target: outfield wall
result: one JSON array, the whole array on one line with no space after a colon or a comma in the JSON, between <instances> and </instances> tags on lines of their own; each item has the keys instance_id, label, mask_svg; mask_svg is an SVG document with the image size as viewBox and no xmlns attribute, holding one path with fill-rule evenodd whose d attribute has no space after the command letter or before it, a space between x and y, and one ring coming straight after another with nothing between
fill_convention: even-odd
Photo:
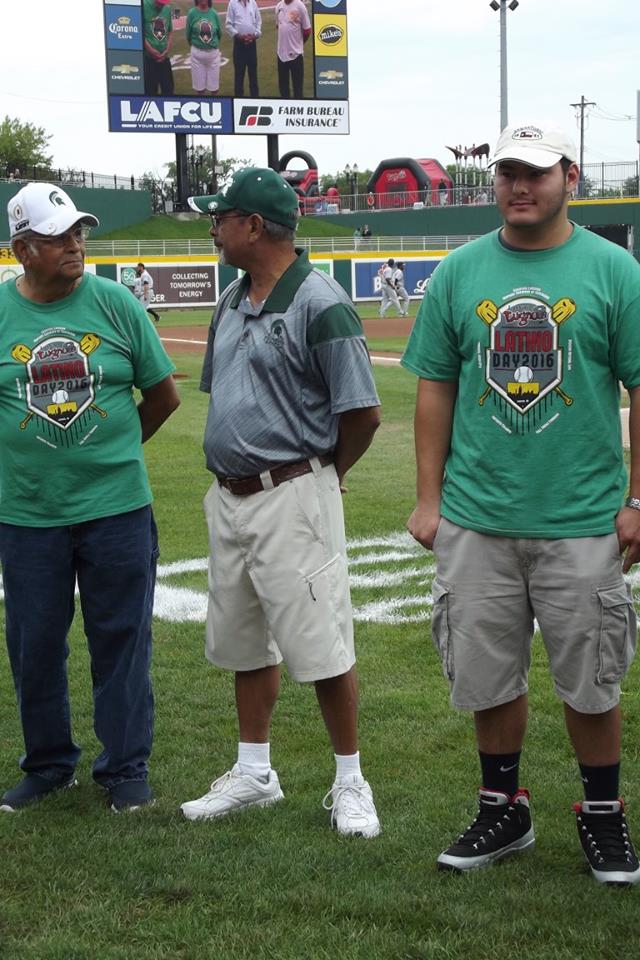
<instances>
[{"instance_id":1,"label":"outfield wall","mask_svg":"<svg viewBox=\"0 0 640 960\"><path fill-rule=\"evenodd\" d=\"M146 191L137 190L97 189L73 187L65 185L61 186L69 195L80 210L94 214L100 220L100 226L93 229L92 236L96 236L145 221L152 216L151 195ZM6 211L7 203L24 184L17 181L0 183L0 242L9 242L9 232Z\"/></svg>"},{"instance_id":2,"label":"outfield wall","mask_svg":"<svg viewBox=\"0 0 640 960\"><path fill-rule=\"evenodd\" d=\"M322 215L323 220L354 229L368 224L374 236L452 236L481 235L489 232L501 225L502 220L496 205L465 205L453 207L428 207L421 210L408 210L348 213L337 215ZM617 201L607 200L576 200L569 203L569 217L581 226L625 225L633 228L633 254L640 261L640 198L625 198Z\"/></svg>"},{"instance_id":3,"label":"outfield wall","mask_svg":"<svg viewBox=\"0 0 640 960\"><path fill-rule=\"evenodd\" d=\"M334 277L354 300L359 301L374 299L380 296L379 266L391 257L406 264L405 284L411 299L420 299L433 270L448 251L413 252L409 253L390 249L373 253L364 252L311 255L310 260L314 266ZM161 308L179 308L208 307L214 304L223 290L238 277L238 269L220 264L216 256L145 256L145 265L154 280L154 290L158 295L157 305ZM138 257L127 259L120 257L88 257L86 262L93 272L117 282L132 284ZM0 283L19 275L21 269L12 256L10 248L0 248Z\"/></svg>"}]
</instances>

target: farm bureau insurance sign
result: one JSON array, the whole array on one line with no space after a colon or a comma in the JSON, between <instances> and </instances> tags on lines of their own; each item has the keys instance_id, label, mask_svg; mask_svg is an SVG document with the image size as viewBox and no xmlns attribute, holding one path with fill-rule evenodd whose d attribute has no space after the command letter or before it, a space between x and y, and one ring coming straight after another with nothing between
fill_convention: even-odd
<instances>
[{"instance_id":1,"label":"farm bureau insurance sign","mask_svg":"<svg viewBox=\"0 0 640 960\"><path fill-rule=\"evenodd\" d=\"M216 266L212 264L189 263L159 264L147 263L146 268L153 280L154 288L154 302L157 306L173 308L179 307L214 306L217 300L217 285ZM118 281L133 289L135 283L135 263L118 263Z\"/></svg>"},{"instance_id":2,"label":"farm bureau insurance sign","mask_svg":"<svg viewBox=\"0 0 640 960\"><path fill-rule=\"evenodd\" d=\"M235 98L233 39L224 31L225 4L215 4L222 22L219 92L216 96L199 95L193 88L191 53L185 34L186 16L193 0L186 0L159 7L147 6L151 16L145 22L143 0L103 0L109 130L119 132L238 134L349 134L347 0L304 0L311 26L311 35L303 50L304 80L300 99L280 95L275 16L275 1L259 0L263 31L256 43L259 75L259 96L249 98L246 82L241 97ZM168 32L167 9L170 13L172 45L169 57L174 88L172 95L160 95L148 76L150 59L145 52L145 36L153 35L162 46Z\"/></svg>"}]
</instances>

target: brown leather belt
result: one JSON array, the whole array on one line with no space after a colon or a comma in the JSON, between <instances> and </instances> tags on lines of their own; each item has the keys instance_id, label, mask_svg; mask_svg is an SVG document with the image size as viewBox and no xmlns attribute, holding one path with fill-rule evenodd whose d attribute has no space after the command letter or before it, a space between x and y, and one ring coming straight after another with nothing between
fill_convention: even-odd
<instances>
[{"instance_id":1,"label":"brown leather belt","mask_svg":"<svg viewBox=\"0 0 640 960\"><path fill-rule=\"evenodd\" d=\"M216 476L218 484L237 496L244 496L256 493L270 488L264 486L261 474L248 477L238 478ZM282 483L313 472L313 468L309 459L300 461L287 463L274 467L267 471L271 478L274 488ZM332 455L324 455L317 458L322 468L334 462Z\"/></svg>"}]
</instances>

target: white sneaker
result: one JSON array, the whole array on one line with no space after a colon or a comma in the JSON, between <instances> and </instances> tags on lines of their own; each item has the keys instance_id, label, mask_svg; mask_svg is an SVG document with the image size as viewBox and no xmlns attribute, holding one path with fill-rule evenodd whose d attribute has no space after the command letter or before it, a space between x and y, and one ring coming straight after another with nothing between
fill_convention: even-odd
<instances>
[{"instance_id":1,"label":"white sneaker","mask_svg":"<svg viewBox=\"0 0 640 960\"><path fill-rule=\"evenodd\" d=\"M335 781L332 787L323 800L323 807L331 812L331 824L340 834L372 838L378 835L381 829L373 800L372 792L368 782L361 777L355 776L348 776Z\"/></svg>"},{"instance_id":2,"label":"white sneaker","mask_svg":"<svg viewBox=\"0 0 640 960\"><path fill-rule=\"evenodd\" d=\"M262 782L240 772L239 764L235 764L232 768L212 783L209 791L199 799L183 803L180 808L186 818L192 820L216 818L253 805L262 806L274 803L284 798L276 772L272 769L266 782Z\"/></svg>"}]
</instances>

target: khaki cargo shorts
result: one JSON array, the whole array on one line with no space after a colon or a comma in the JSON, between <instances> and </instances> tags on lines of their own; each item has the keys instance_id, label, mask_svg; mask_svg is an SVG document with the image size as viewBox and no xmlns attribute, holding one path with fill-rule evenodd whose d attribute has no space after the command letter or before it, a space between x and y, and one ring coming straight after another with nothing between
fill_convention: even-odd
<instances>
[{"instance_id":1,"label":"khaki cargo shorts","mask_svg":"<svg viewBox=\"0 0 640 960\"><path fill-rule=\"evenodd\" d=\"M459 709L479 711L511 701L527 691L535 619L539 625L558 696L578 712L594 714L608 711L619 702L621 682L635 655L637 636L636 618L629 588L622 575L622 563L616 535L556 540L520 539L484 535L456 525L442 517L434 543L437 565L433 588L432 636L450 683L452 704Z\"/></svg>"},{"instance_id":2,"label":"khaki cargo shorts","mask_svg":"<svg viewBox=\"0 0 640 960\"><path fill-rule=\"evenodd\" d=\"M245 671L278 664L284 659L290 675L298 681L313 681L345 674L355 663L352 614L348 576L342 500L334 464L323 467L313 459L313 472L248 496L238 496L214 482L204 500L210 543L208 613L206 627L206 656L217 666L235 671Z\"/></svg>"}]
</instances>

